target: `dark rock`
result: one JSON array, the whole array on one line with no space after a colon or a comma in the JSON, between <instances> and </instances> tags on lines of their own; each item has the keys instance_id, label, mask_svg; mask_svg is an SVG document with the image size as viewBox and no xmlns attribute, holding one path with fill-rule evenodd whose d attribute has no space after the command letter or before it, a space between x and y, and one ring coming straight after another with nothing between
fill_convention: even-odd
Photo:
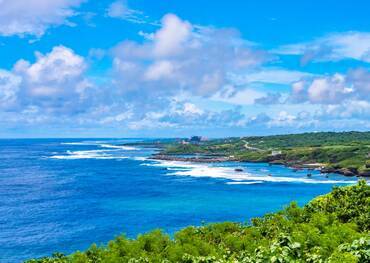
<instances>
[{"instance_id":1,"label":"dark rock","mask_svg":"<svg viewBox=\"0 0 370 263\"><path fill-rule=\"evenodd\" d=\"M225 157L213 157L209 158L197 157L182 157L167 155L158 154L152 156L152 159L159 160L173 161L192 162L205 163L224 162L229 161L232 159Z\"/></svg>"},{"instance_id":2,"label":"dark rock","mask_svg":"<svg viewBox=\"0 0 370 263\"><path fill-rule=\"evenodd\" d=\"M358 175L364 177L370 177L370 171L360 171Z\"/></svg>"},{"instance_id":3,"label":"dark rock","mask_svg":"<svg viewBox=\"0 0 370 263\"><path fill-rule=\"evenodd\" d=\"M357 174L352 170L347 168L343 168L339 170L341 174L342 174L346 176L354 176Z\"/></svg>"}]
</instances>

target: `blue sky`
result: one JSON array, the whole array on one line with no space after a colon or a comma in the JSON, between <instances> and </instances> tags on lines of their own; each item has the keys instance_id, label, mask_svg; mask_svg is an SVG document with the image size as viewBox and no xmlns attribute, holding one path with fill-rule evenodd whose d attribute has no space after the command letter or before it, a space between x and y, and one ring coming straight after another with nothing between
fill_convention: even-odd
<instances>
[{"instance_id":1,"label":"blue sky","mask_svg":"<svg viewBox=\"0 0 370 263\"><path fill-rule=\"evenodd\" d=\"M200 134L212 137L270 134L314 131L370 130L370 21L368 14L370 2L364 1L203 1L95 0L2 0L0 6L0 137L173 137Z\"/></svg>"}]
</instances>

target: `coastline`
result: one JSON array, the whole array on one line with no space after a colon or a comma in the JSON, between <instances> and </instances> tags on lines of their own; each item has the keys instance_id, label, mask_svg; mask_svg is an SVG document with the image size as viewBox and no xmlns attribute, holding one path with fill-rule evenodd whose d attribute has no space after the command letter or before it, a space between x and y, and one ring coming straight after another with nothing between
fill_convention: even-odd
<instances>
[{"instance_id":1,"label":"coastline","mask_svg":"<svg viewBox=\"0 0 370 263\"><path fill-rule=\"evenodd\" d=\"M325 167L325 165L320 163L313 163L307 164L290 162L286 162L277 160L265 161L242 161L232 157L182 157L173 155L169 155L158 153L160 154L154 154L149 158L154 160L173 161L183 162L204 163L209 163L234 162L240 162L263 163L267 163L270 165L283 165L286 167L298 170L305 169L312 170L316 170L320 171L320 173L324 174L331 173L335 173L350 177L356 176L357 177L363 177L367 178L370 177L370 173L359 173L356 169L342 168L338 169Z\"/></svg>"},{"instance_id":2,"label":"coastline","mask_svg":"<svg viewBox=\"0 0 370 263\"><path fill-rule=\"evenodd\" d=\"M141 147L129 148L119 140L83 140L53 140L49 142L33 140L17 143L17 154L8 165L19 169L10 170L6 165L0 171L11 171L10 176L4 176L6 187L17 190L20 180L35 194L39 194L40 176L43 180L43 194L38 202L34 202L33 195L19 195L17 191L12 192L10 196L14 202L4 202L4 208L8 211L2 237L4 241L15 246L3 248L0 259L11 258L15 262L50 254L54 251L69 253L87 248L87 244L107 242L123 230L130 239L153 229L162 228L170 234L189 225L200 226L204 222L222 222L226 221L243 222L267 213L274 212L294 200L303 205L311 199L328 192L333 185L337 186L355 184L358 178L331 174L326 178L317 171L300 170L296 173L282 165L271 165L267 163L227 162L237 158L215 158L229 156L218 154L183 154L179 157L198 157L202 163L188 163L148 160L154 154L158 154L160 149ZM27 230L28 222L32 222L32 229L46 229L41 233L43 240L53 240L53 246L48 242L40 243L38 237L32 236L27 244L27 249L24 248L24 234ZM14 149L14 142L7 142L3 149ZM25 173L22 167L28 167L30 173ZM72 217L73 227L69 222L67 215ZM23 212L24 217L17 216L19 210ZM48 194L49 189L54 189L52 196ZM34 209L41 211L34 217ZM31 154L36 149L41 155ZM311 178L306 177L306 173L313 173ZM209 164L210 159L220 163ZM98 211L99 217L90 217ZM45 227L45 223L52 225L51 229ZM12 230L13 236L4 235ZM76 243L64 241L77 239ZM173 159L177 156L161 156ZM62 238L55 233L64 233ZM39 166L44 171L41 176ZM138 224L137 217L143 222ZM44 204L56 204L47 207Z\"/></svg>"}]
</instances>

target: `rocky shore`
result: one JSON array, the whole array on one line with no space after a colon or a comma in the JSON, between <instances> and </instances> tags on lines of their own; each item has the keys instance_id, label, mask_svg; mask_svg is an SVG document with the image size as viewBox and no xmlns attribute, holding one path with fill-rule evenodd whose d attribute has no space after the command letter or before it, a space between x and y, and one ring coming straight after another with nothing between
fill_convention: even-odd
<instances>
[{"instance_id":1,"label":"rocky shore","mask_svg":"<svg viewBox=\"0 0 370 263\"><path fill-rule=\"evenodd\" d=\"M336 173L341 174L345 176L353 176L370 177L370 172L360 172L355 169L345 168L335 168L325 167L325 165L317 163L313 164L305 164L293 162L286 162L279 160L272 160L267 162L270 164L278 164L287 166L297 170L304 169L312 169L319 170L322 174L329 173ZM160 154L156 154L151 157L151 159L158 160L175 161L184 162L207 163L214 163L232 161L237 161L241 162L242 161L235 158L229 157L182 157L171 155ZM247 161L250 162L259 162L257 161Z\"/></svg>"},{"instance_id":2,"label":"rocky shore","mask_svg":"<svg viewBox=\"0 0 370 263\"><path fill-rule=\"evenodd\" d=\"M334 168L327 168L325 167L320 170L323 173L338 173L347 176L355 176L366 177L370 177L370 172L365 172L357 171L356 169L346 168L342 168L338 169Z\"/></svg>"},{"instance_id":3,"label":"rocky shore","mask_svg":"<svg viewBox=\"0 0 370 263\"><path fill-rule=\"evenodd\" d=\"M228 161L237 161L237 160L232 158L226 157L182 157L170 155L156 154L152 156L151 159L160 160L173 161L188 162L207 163L227 162Z\"/></svg>"}]
</instances>

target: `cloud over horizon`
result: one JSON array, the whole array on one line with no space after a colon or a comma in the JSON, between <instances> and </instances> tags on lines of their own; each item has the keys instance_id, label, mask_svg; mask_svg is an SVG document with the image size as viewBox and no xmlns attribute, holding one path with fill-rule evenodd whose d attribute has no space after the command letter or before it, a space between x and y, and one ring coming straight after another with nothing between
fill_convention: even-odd
<instances>
[{"instance_id":1,"label":"cloud over horizon","mask_svg":"<svg viewBox=\"0 0 370 263\"><path fill-rule=\"evenodd\" d=\"M283 41L274 45L253 40L258 34L248 34L253 28L242 29L238 28L203 24L188 14L161 12L157 14L140 8L131 1L117 0L105 0L98 3L86 0L59 0L55 1L31 0L32 4L27 6L23 0L0 0L0 47L15 45L11 65L0 64L0 120L4 134L19 130L29 130L41 127L58 130L69 129L79 132L100 129L101 135L108 131L131 134L147 131L152 133L174 130L178 133L194 131L216 134L218 130L238 134L245 132L266 133L299 131L365 129L370 128L370 32L357 31L329 32L311 37L305 37L298 41ZM85 14L92 14L90 18L94 27L82 21ZM57 28L62 25L67 25L68 34ZM34 44L29 38L38 38ZM23 51L25 44L30 51Z\"/></svg>"},{"instance_id":2,"label":"cloud over horizon","mask_svg":"<svg viewBox=\"0 0 370 263\"><path fill-rule=\"evenodd\" d=\"M189 22L182 20L174 14L167 14L162 18L161 27L155 32L150 34L150 38L141 43L125 41L114 48L114 68L116 85L125 92L145 92L154 96L173 95L185 90L199 96L211 96L230 82L228 75L229 72L256 67L268 59L267 53L261 50L256 50L241 39L236 31L229 29L197 28Z\"/></svg>"},{"instance_id":3,"label":"cloud over horizon","mask_svg":"<svg viewBox=\"0 0 370 263\"><path fill-rule=\"evenodd\" d=\"M296 82L292 85L292 100L296 102L303 102L308 101L314 104L340 104L345 101L352 100L370 100L370 72L362 68L358 68L349 71L347 74L341 74L337 73L331 76L326 76L314 78L310 80L303 80Z\"/></svg>"}]
</instances>

